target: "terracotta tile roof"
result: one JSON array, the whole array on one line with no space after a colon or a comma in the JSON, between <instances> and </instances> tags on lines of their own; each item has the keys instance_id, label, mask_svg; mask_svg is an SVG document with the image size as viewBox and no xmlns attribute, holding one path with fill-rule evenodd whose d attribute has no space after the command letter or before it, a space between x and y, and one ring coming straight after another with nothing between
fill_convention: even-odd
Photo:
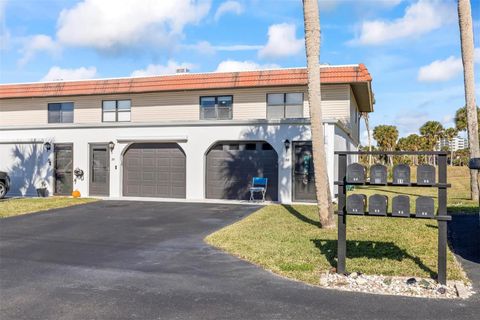
<instances>
[{"instance_id":1,"label":"terracotta tile roof","mask_svg":"<svg viewBox=\"0 0 480 320\"><path fill-rule=\"evenodd\" d=\"M292 69L264 70L239 72L184 74L134 78L125 78L102 80L66 81L20 84L10 84L0 85L0 99L11 98L63 96L105 94L134 93L165 91L235 88L302 85L307 85L307 75L306 68ZM362 63L357 66L329 66L321 68L321 83L349 83L370 82L372 79L368 70Z\"/></svg>"}]
</instances>

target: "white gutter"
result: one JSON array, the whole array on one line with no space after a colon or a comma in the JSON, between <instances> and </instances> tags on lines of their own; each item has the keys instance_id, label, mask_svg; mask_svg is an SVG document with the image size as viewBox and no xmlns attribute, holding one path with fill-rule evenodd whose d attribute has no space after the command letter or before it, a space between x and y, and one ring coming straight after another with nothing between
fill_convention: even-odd
<instances>
[{"instance_id":1,"label":"white gutter","mask_svg":"<svg viewBox=\"0 0 480 320\"><path fill-rule=\"evenodd\" d=\"M188 140L188 136L184 135L186 136L174 136L146 137L120 137L116 139L118 143L142 142L187 142Z\"/></svg>"},{"instance_id":2,"label":"white gutter","mask_svg":"<svg viewBox=\"0 0 480 320\"><path fill-rule=\"evenodd\" d=\"M13 139L11 140L0 140L0 144L41 144L46 143L44 142L49 140L47 139L32 139L28 140L22 139Z\"/></svg>"}]
</instances>

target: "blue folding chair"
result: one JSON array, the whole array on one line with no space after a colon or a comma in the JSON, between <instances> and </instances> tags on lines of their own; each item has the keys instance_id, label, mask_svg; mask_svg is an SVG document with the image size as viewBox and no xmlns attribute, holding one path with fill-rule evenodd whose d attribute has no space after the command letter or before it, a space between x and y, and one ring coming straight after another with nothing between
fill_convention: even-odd
<instances>
[{"instance_id":1,"label":"blue folding chair","mask_svg":"<svg viewBox=\"0 0 480 320\"><path fill-rule=\"evenodd\" d=\"M261 193L262 197L262 201L265 201L266 191L267 193L268 178L260 177L253 177L251 187L249 188L250 192L250 201L256 200L255 199L254 194L257 193Z\"/></svg>"}]
</instances>

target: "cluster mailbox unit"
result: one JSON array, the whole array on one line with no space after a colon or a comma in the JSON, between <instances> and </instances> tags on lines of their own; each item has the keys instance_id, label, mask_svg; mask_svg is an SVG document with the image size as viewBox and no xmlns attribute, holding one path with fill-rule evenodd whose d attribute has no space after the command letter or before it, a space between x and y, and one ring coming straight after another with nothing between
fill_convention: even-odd
<instances>
[{"instance_id":1,"label":"cluster mailbox unit","mask_svg":"<svg viewBox=\"0 0 480 320\"><path fill-rule=\"evenodd\" d=\"M373 194L375 195L370 196L368 205L369 211L369 215L383 216L387 216L388 201L388 197L384 195L377 194Z\"/></svg>"},{"instance_id":2,"label":"cluster mailbox unit","mask_svg":"<svg viewBox=\"0 0 480 320\"><path fill-rule=\"evenodd\" d=\"M410 168L408 165L404 164L399 164L394 167L393 172L393 184L398 185L409 185L410 183Z\"/></svg>"},{"instance_id":3,"label":"cluster mailbox unit","mask_svg":"<svg viewBox=\"0 0 480 320\"><path fill-rule=\"evenodd\" d=\"M387 167L383 165L379 164L375 164L370 167L370 184L381 185L386 185L387 183Z\"/></svg>"},{"instance_id":4,"label":"cluster mailbox unit","mask_svg":"<svg viewBox=\"0 0 480 320\"><path fill-rule=\"evenodd\" d=\"M435 178L435 167L431 165L426 164L422 164L418 166L417 171L417 184L420 185L431 185L435 184L436 179Z\"/></svg>"},{"instance_id":5,"label":"cluster mailbox unit","mask_svg":"<svg viewBox=\"0 0 480 320\"><path fill-rule=\"evenodd\" d=\"M408 196L404 195L399 195L392 198L392 216L399 217L409 217L410 215L410 199Z\"/></svg>"},{"instance_id":6,"label":"cluster mailbox unit","mask_svg":"<svg viewBox=\"0 0 480 320\"><path fill-rule=\"evenodd\" d=\"M447 231L446 224L451 218L447 213L446 205L447 197L447 190L450 186L447 182L447 152L388 152L376 151L372 152L352 151L337 151L338 159L338 180L334 183L338 185L338 257L337 272L345 274L346 246L346 219L347 215L411 218L436 219L438 223L438 281L442 284L446 284L446 241ZM393 168L392 177L392 182L388 182L388 172L387 167L381 164L375 164L370 167L368 181L366 177L367 169L359 163L353 163L347 166L347 155L370 155L428 155L437 157L438 169L438 184L436 177L436 169L433 165L424 164L417 166L417 183L411 183L411 171L409 166L405 164L398 164ZM374 194L367 199L366 195L357 193L346 196L348 185L382 185L406 187L433 187L438 189L438 213L435 214L434 198L425 196L420 196L415 199L415 212L412 212L410 197L406 195L399 195L392 198L392 213L388 212L389 199L386 195Z\"/></svg>"}]
</instances>

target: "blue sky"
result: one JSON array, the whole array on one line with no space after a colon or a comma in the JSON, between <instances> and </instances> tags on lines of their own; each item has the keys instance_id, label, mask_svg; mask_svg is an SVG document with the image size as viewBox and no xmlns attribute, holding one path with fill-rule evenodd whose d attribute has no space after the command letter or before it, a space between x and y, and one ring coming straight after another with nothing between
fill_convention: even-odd
<instances>
[{"instance_id":1,"label":"blue sky","mask_svg":"<svg viewBox=\"0 0 480 320\"><path fill-rule=\"evenodd\" d=\"M242 0L200 1L178 0L167 1L138 0L0 0L0 83L25 82L48 80L122 77L169 73L182 66L187 67L193 72L305 66L302 6L301 0ZM455 110L464 104L456 3L452 0L320 0L322 35L321 62L334 65L364 63L371 72L376 100L375 111L371 116L372 126L383 124L396 124L403 135L415 132L426 120L437 120L451 127ZM472 0L472 8L476 48L480 48L480 1ZM480 49L478 51L476 67L477 99L480 99Z\"/></svg>"}]
</instances>

